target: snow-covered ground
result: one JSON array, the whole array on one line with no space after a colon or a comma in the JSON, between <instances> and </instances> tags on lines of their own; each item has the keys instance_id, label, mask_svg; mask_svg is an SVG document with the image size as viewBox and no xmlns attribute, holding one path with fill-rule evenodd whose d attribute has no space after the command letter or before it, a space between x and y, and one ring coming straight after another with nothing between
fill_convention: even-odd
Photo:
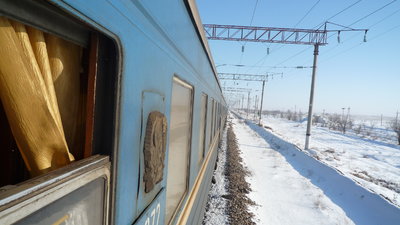
<instances>
[{"instance_id":1,"label":"snow-covered ground","mask_svg":"<svg viewBox=\"0 0 400 225\"><path fill-rule=\"evenodd\" d=\"M350 142L357 139L344 136L346 140L342 139L340 134L331 132L327 130L321 130L325 140L321 140L321 146L317 141L318 134L312 141L312 152L315 156L300 150L296 145L301 146L300 133L304 136L300 131L301 124L296 124L267 118L264 122L275 129L273 133L250 122L246 124L243 119L233 119L234 128L242 154L243 162L253 175L247 177L253 191L249 194L250 198L256 202L257 206L250 208L256 216L256 224L398 224L400 220L400 209L377 195L363 188L331 167L326 165L336 161L337 168L341 170L364 186L371 186L385 194L396 192L351 174L360 171L360 176L372 176L377 169L383 170L394 165L397 160L387 158L371 146L378 143L363 144L359 139L357 143ZM398 183L398 171L394 170L392 175L383 174ZM362 157L361 161L355 160L365 153L374 156L379 163L373 162L371 157ZM364 166L376 167L375 171L370 171L362 173ZM359 146L358 150L347 150L345 144ZM338 145L331 146L326 143L338 142ZM395 148L389 153L394 154L399 149ZM359 149L364 149L361 154ZM343 149L337 146L341 145Z\"/></svg>"},{"instance_id":2,"label":"snow-covered ground","mask_svg":"<svg viewBox=\"0 0 400 225\"><path fill-rule=\"evenodd\" d=\"M336 205L317 187L309 180L303 176L294 168L291 165L281 153L271 148L271 143L267 142L241 120L233 119L234 131L238 139L239 147L242 152L242 156L244 164L252 174L247 180L250 184L253 191L248 195L252 200L256 202L257 206L251 207L251 211L256 215L256 224L354 224L346 215L342 209Z\"/></svg>"},{"instance_id":3,"label":"snow-covered ground","mask_svg":"<svg viewBox=\"0 0 400 225\"><path fill-rule=\"evenodd\" d=\"M353 120L353 129L349 130L348 134L360 137L364 139L377 141L395 145L398 144L397 134L390 128L390 123L392 123L395 118L389 117L369 116L355 115L350 118Z\"/></svg>"},{"instance_id":4,"label":"snow-covered ground","mask_svg":"<svg viewBox=\"0 0 400 225\"><path fill-rule=\"evenodd\" d=\"M373 140L366 138L362 138L352 133L346 134L330 130L325 127L317 127L313 126L312 128L309 154L321 161L338 170L348 177L354 180L364 187L382 196L394 204L400 207L400 146L377 140ZM295 122L280 118L264 117L263 124L272 128L272 132L287 141L296 145L301 149L304 149L306 122Z\"/></svg>"},{"instance_id":5,"label":"snow-covered ground","mask_svg":"<svg viewBox=\"0 0 400 225\"><path fill-rule=\"evenodd\" d=\"M218 150L218 160L216 168L213 175L213 179L215 179L211 186L211 189L208 196L207 210L204 216L203 224L208 225L217 225L228 224L228 216L226 212L227 200L221 196L228 194L226 188L227 183L225 174L226 152L227 146L226 142L227 138L227 130L225 129L222 136L221 141L220 147Z\"/></svg>"}]
</instances>

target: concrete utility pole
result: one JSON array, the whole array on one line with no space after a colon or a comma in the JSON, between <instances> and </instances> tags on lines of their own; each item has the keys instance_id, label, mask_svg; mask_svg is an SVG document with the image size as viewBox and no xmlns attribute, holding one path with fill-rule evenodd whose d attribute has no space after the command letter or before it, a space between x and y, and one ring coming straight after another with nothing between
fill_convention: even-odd
<instances>
[{"instance_id":1,"label":"concrete utility pole","mask_svg":"<svg viewBox=\"0 0 400 225\"><path fill-rule=\"evenodd\" d=\"M258 124L261 125L262 112L263 108L263 104L264 92L265 84L265 80L263 80L262 89L261 101L259 115L259 120Z\"/></svg>"},{"instance_id":2,"label":"concrete utility pole","mask_svg":"<svg viewBox=\"0 0 400 225\"><path fill-rule=\"evenodd\" d=\"M244 97L245 97L243 93L242 95L242 102L241 109L242 113L244 109Z\"/></svg>"},{"instance_id":3,"label":"concrete utility pole","mask_svg":"<svg viewBox=\"0 0 400 225\"><path fill-rule=\"evenodd\" d=\"M255 98L254 102L254 106L253 119L255 120L257 116L257 114L256 116L258 106L257 105L258 99L258 95L256 95Z\"/></svg>"},{"instance_id":4,"label":"concrete utility pole","mask_svg":"<svg viewBox=\"0 0 400 225\"><path fill-rule=\"evenodd\" d=\"M250 90L248 93L247 107L247 114L246 118L248 119L250 104Z\"/></svg>"},{"instance_id":5,"label":"concrete utility pole","mask_svg":"<svg viewBox=\"0 0 400 225\"><path fill-rule=\"evenodd\" d=\"M320 45L316 44L314 46L314 58L313 63L312 80L311 84L310 97L308 114L307 129L306 134L305 149L309 149L309 145L311 133L312 115L313 108L314 94L315 81L317 62L317 58L319 51L319 46Z\"/></svg>"},{"instance_id":6,"label":"concrete utility pole","mask_svg":"<svg viewBox=\"0 0 400 225\"><path fill-rule=\"evenodd\" d=\"M350 107L348 107L348 109L346 121L348 121L350 118Z\"/></svg>"},{"instance_id":7,"label":"concrete utility pole","mask_svg":"<svg viewBox=\"0 0 400 225\"><path fill-rule=\"evenodd\" d=\"M344 119L344 112L345 108L343 106L342 111L341 121L342 120Z\"/></svg>"}]
</instances>

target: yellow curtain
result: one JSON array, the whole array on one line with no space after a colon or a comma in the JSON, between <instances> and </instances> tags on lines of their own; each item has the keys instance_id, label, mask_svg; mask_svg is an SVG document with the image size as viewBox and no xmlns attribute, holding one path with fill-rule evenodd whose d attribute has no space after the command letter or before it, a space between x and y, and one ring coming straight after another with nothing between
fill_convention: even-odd
<instances>
[{"instance_id":1,"label":"yellow curtain","mask_svg":"<svg viewBox=\"0 0 400 225\"><path fill-rule=\"evenodd\" d=\"M79 108L82 103L82 96L79 90L79 83L81 52L80 47L53 36L45 34L37 29L0 17L0 98L2 102L15 139L28 169L33 176L64 166L75 159L69 150L68 145L73 146L76 141L77 129L82 130L82 124L76 125L81 120L77 118L81 112ZM67 129L62 126L65 122Z\"/></svg>"},{"instance_id":2,"label":"yellow curtain","mask_svg":"<svg viewBox=\"0 0 400 225\"><path fill-rule=\"evenodd\" d=\"M82 50L79 46L50 34L46 34L45 37L48 48L48 52L54 85L65 134L66 140L72 154L77 158L83 158L83 148L85 125L85 106L86 92L81 90L85 88L81 84L81 79L80 75L81 71L81 57Z\"/></svg>"}]
</instances>

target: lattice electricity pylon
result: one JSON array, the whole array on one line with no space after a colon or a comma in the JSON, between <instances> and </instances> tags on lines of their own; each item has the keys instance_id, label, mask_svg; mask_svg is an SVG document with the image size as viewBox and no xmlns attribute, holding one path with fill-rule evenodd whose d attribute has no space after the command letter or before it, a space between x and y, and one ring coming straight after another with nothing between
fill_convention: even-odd
<instances>
[{"instance_id":1,"label":"lattice electricity pylon","mask_svg":"<svg viewBox=\"0 0 400 225\"><path fill-rule=\"evenodd\" d=\"M328 37L327 34L331 32L337 32L339 37L341 31L365 31L365 36L368 30L369 29L355 29L351 28L328 22L325 22L324 29L309 29L287 28L266 27L246 26L227 25L207 24L203 24L206 35L208 39L213 40L245 41L256 42L262 42L286 44L320 45L321 46L326 45ZM326 30L326 24L333 24L345 28L340 30Z\"/></svg>"},{"instance_id":2,"label":"lattice electricity pylon","mask_svg":"<svg viewBox=\"0 0 400 225\"><path fill-rule=\"evenodd\" d=\"M270 78L276 75L283 75L283 73L269 73L265 75L246 74L227 73L218 73L218 75L219 79L224 80L234 80L253 81L268 81L268 78Z\"/></svg>"}]
</instances>

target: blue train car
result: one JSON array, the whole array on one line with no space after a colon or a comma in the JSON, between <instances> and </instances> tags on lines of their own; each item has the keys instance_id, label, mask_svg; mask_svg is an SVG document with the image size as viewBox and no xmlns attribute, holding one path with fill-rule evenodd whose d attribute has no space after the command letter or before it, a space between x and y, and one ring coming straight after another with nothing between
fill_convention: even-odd
<instances>
[{"instance_id":1,"label":"blue train car","mask_svg":"<svg viewBox=\"0 0 400 225\"><path fill-rule=\"evenodd\" d=\"M28 0L0 0L0 9L0 147L3 153L0 162L0 224L201 224L217 154L218 143L227 112L226 106L194 1L120 0L83 1L67 0L32 1Z\"/></svg>"}]
</instances>

